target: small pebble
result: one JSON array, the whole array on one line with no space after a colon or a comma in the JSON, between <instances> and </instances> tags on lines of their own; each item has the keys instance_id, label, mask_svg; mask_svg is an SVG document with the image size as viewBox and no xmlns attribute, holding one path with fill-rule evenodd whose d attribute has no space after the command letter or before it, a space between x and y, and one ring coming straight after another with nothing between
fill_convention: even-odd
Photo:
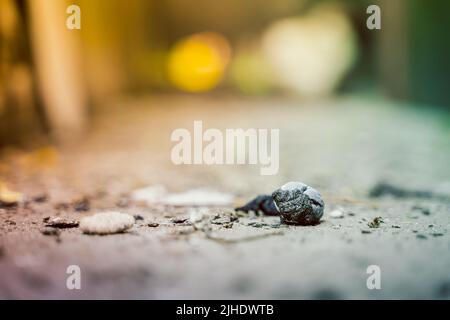
<instances>
[{"instance_id":1,"label":"small pebble","mask_svg":"<svg viewBox=\"0 0 450 320\"><path fill-rule=\"evenodd\" d=\"M420 239L426 240L428 238L426 236L421 234L417 234L416 236L419 240Z\"/></svg>"},{"instance_id":2,"label":"small pebble","mask_svg":"<svg viewBox=\"0 0 450 320\"><path fill-rule=\"evenodd\" d=\"M392 225L392 228L400 229L401 227L397 225Z\"/></svg>"},{"instance_id":3,"label":"small pebble","mask_svg":"<svg viewBox=\"0 0 450 320\"><path fill-rule=\"evenodd\" d=\"M129 229L134 225L135 221L134 217L130 215L113 211L108 212L98 213L97 214L81 219L80 224L80 228L84 233L89 234L98 234L102 235L109 234L120 233L125 231Z\"/></svg>"},{"instance_id":4,"label":"small pebble","mask_svg":"<svg viewBox=\"0 0 450 320\"><path fill-rule=\"evenodd\" d=\"M280 215L281 222L286 224L301 225L317 225L323 215L324 207L324 203L320 194L314 189L300 182L290 182L273 192L272 196Z\"/></svg>"},{"instance_id":5,"label":"small pebble","mask_svg":"<svg viewBox=\"0 0 450 320\"><path fill-rule=\"evenodd\" d=\"M136 221L140 221L144 220L144 217L142 215L136 214L135 216L134 214L134 218Z\"/></svg>"},{"instance_id":6,"label":"small pebble","mask_svg":"<svg viewBox=\"0 0 450 320\"><path fill-rule=\"evenodd\" d=\"M369 234L372 232L369 230L361 230L361 233L364 234Z\"/></svg>"}]
</instances>

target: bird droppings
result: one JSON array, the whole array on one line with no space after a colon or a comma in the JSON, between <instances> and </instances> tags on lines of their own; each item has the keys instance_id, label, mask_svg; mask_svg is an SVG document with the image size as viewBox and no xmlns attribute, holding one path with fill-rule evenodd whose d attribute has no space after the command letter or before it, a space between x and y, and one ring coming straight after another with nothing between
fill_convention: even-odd
<instances>
[{"instance_id":1,"label":"bird droppings","mask_svg":"<svg viewBox=\"0 0 450 320\"><path fill-rule=\"evenodd\" d=\"M67 219L59 217L47 217L43 219L43 223L44 222L46 227L50 227L63 229L68 228L74 228L78 227L79 223L78 221L74 220Z\"/></svg>"},{"instance_id":2,"label":"bird droppings","mask_svg":"<svg viewBox=\"0 0 450 320\"><path fill-rule=\"evenodd\" d=\"M324 208L324 203L320 194L315 189L300 182L290 182L273 192L272 196L280 214L281 223L296 225L318 225L323 214Z\"/></svg>"},{"instance_id":3,"label":"bird droppings","mask_svg":"<svg viewBox=\"0 0 450 320\"><path fill-rule=\"evenodd\" d=\"M213 207L228 206L232 204L234 200L234 196L230 194L215 191L207 189L193 189L185 192L179 193L169 194L162 199L161 198L161 203L166 205L177 206L209 206Z\"/></svg>"},{"instance_id":4,"label":"bird droppings","mask_svg":"<svg viewBox=\"0 0 450 320\"><path fill-rule=\"evenodd\" d=\"M382 222L383 224L383 220L382 217L375 217L374 219L367 224L370 228L379 228L381 224Z\"/></svg>"},{"instance_id":5,"label":"bird droppings","mask_svg":"<svg viewBox=\"0 0 450 320\"><path fill-rule=\"evenodd\" d=\"M169 206L184 207L188 206L199 207L222 207L229 206L233 203L234 199L233 195L208 189L193 189L178 193L169 193L164 186L157 185L135 190L131 195L131 199L136 202L151 206L149 205L160 204Z\"/></svg>"},{"instance_id":6,"label":"bird droppings","mask_svg":"<svg viewBox=\"0 0 450 320\"><path fill-rule=\"evenodd\" d=\"M247 213L251 211L258 213L259 212L263 213L264 215L273 216L278 216L279 212L277 208L271 195L260 195L255 198L248 203L241 207L236 208L235 210L238 211L246 212Z\"/></svg>"},{"instance_id":7,"label":"bird droppings","mask_svg":"<svg viewBox=\"0 0 450 320\"><path fill-rule=\"evenodd\" d=\"M88 234L95 234L104 235L108 234L121 233L129 229L134 225L135 221L134 217L130 215L113 211L108 212L98 213L88 217L81 219L79 226L83 233Z\"/></svg>"},{"instance_id":8,"label":"bird droppings","mask_svg":"<svg viewBox=\"0 0 450 320\"><path fill-rule=\"evenodd\" d=\"M332 211L328 214L331 218L343 218L344 216L344 214L342 210L337 209Z\"/></svg>"}]
</instances>

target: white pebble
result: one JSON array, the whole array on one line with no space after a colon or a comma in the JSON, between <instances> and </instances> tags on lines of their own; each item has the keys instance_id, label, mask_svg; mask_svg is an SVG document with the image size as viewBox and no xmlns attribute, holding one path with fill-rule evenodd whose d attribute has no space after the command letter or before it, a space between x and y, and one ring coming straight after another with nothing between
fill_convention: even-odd
<instances>
[{"instance_id":1,"label":"white pebble","mask_svg":"<svg viewBox=\"0 0 450 320\"><path fill-rule=\"evenodd\" d=\"M89 234L99 234L101 235L118 233L123 232L129 229L134 225L135 221L134 217L130 215L118 212L110 211L112 212L106 212L100 213L81 219L79 227L84 233Z\"/></svg>"}]
</instances>

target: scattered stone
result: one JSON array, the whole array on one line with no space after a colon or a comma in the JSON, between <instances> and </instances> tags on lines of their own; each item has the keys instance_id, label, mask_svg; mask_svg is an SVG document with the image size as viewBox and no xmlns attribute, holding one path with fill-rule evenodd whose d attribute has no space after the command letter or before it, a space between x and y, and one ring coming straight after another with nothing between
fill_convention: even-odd
<instances>
[{"instance_id":1,"label":"scattered stone","mask_svg":"<svg viewBox=\"0 0 450 320\"><path fill-rule=\"evenodd\" d=\"M392 228L398 229L402 228L400 226L396 225L392 225Z\"/></svg>"},{"instance_id":2,"label":"scattered stone","mask_svg":"<svg viewBox=\"0 0 450 320\"><path fill-rule=\"evenodd\" d=\"M161 224L157 223L152 222L154 223L148 223L147 225L148 227L155 228L159 226Z\"/></svg>"},{"instance_id":3,"label":"scattered stone","mask_svg":"<svg viewBox=\"0 0 450 320\"><path fill-rule=\"evenodd\" d=\"M238 221L239 220L237 216L230 214L223 214L221 215L216 215L211 221L212 224L221 225Z\"/></svg>"},{"instance_id":4,"label":"scattered stone","mask_svg":"<svg viewBox=\"0 0 450 320\"><path fill-rule=\"evenodd\" d=\"M428 216L431 214L430 210L426 208L419 206L418 207L417 205L412 207L412 210L421 212L423 215Z\"/></svg>"},{"instance_id":5,"label":"scattered stone","mask_svg":"<svg viewBox=\"0 0 450 320\"><path fill-rule=\"evenodd\" d=\"M226 223L222 224L222 227L225 228L229 229L232 228L234 223L232 222L228 222L230 223Z\"/></svg>"},{"instance_id":6,"label":"scattered stone","mask_svg":"<svg viewBox=\"0 0 450 320\"><path fill-rule=\"evenodd\" d=\"M417 233L416 238L425 240L428 238L424 235L422 234L418 234Z\"/></svg>"},{"instance_id":7,"label":"scattered stone","mask_svg":"<svg viewBox=\"0 0 450 320\"><path fill-rule=\"evenodd\" d=\"M344 215L343 211L342 211L338 209L331 211L329 214L330 217L333 218L343 218L344 216Z\"/></svg>"},{"instance_id":8,"label":"scattered stone","mask_svg":"<svg viewBox=\"0 0 450 320\"><path fill-rule=\"evenodd\" d=\"M59 236L60 234L60 230L56 228L49 227L45 227L41 229L40 230L41 234L48 236Z\"/></svg>"},{"instance_id":9,"label":"scattered stone","mask_svg":"<svg viewBox=\"0 0 450 320\"><path fill-rule=\"evenodd\" d=\"M68 203L62 202L60 203L58 203L54 205L54 208L59 211L62 210L67 210L71 207L70 206Z\"/></svg>"},{"instance_id":10,"label":"scattered stone","mask_svg":"<svg viewBox=\"0 0 450 320\"><path fill-rule=\"evenodd\" d=\"M78 221L72 220L67 219L59 217L45 217L44 220L46 227L50 227L63 229L68 228L74 228L78 227L79 223Z\"/></svg>"},{"instance_id":11,"label":"scattered stone","mask_svg":"<svg viewBox=\"0 0 450 320\"><path fill-rule=\"evenodd\" d=\"M172 223L179 224L185 224L183 223L187 222L188 219L186 218L172 218L171 221Z\"/></svg>"},{"instance_id":12,"label":"scattered stone","mask_svg":"<svg viewBox=\"0 0 450 320\"><path fill-rule=\"evenodd\" d=\"M361 230L361 233L364 234L369 234L372 232L369 230Z\"/></svg>"},{"instance_id":13,"label":"scattered stone","mask_svg":"<svg viewBox=\"0 0 450 320\"><path fill-rule=\"evenodd\" d=\"M257 228L261 228L269 225L266 224L261 222L253 221L254 222L250 222L246 225Z\"/></svg>"},{"instance_id":14,"label":"scattered stone","mask_svg":"<svg viewBox=\"0 0 450 320\"><path fill-rule=\"evenodd\" d=\"M442 233L437 232L430 234L434 237L439 237L445 235Z\"/></svg>"},{"instance_id":15,"label":"scattered stone","mask_svg":"<svg viewBox=\"0 0 450 320\"><path fill-rule=\"evenodd\" d=\"M42 194L37 196L36 196L32 198L32 202L33 201L37 203L43 203L47 201L48 200L48 196L46 194Z\"/></svg>"},{"instance_id":16,"label":"scattered stone","mask_svg":"<svg viewBox=\"0 0 450 320\"><path fill-rule=\"evenodd\" d=\"M368 223L368 226L371 228L379 228L381 223L383 223L382 217L375 217L373 220Z\"/></svg>"},{"instance_id":17,"label":"scattered stone","mask_svg":"<svg viewBox=\"0 0 450 320\"><path fill-rule=\"evenodd\" d=\"M319 193L314 189L300 182L290 182L273 192L272 196L280 214L281 223L297 225L316 225L320 223L320 218L322 217L324 209L324 203Z\"/></svg>"},{"instance_id":18,"label":"scattered stone","mask_svg":"<svg viewBox=\"0 0 450 320\"><path fill-rule=\"evenodd\" d=\"M84 233L89 234L95 234L104 235L109 234L120 233L125 231L129 229L134 225L135 221L134 217L130 215L113 211L108 212L98 213L97 214L81 219L80 224L80 228Z\"/></svg>"},{"instance_id":19,"label":"scattered stone","mask_svg":"<svg viewBox=\"0 0 450 320\"><path fill-rule=\"evenodd\" d=\"M272 216L277 216L279 215L279 211L277 209L273 199L271 195L260 195L255 198L245 205L241 207L236 208L235 210L238 211L246 212L247 213L251 211L256 212L261 212L265 215Z\"/></svg>"},{"instance_id":20,"label":"scattered stone","mask_svg":"<svg viewBox=\"0 0 450 320\"><path fill-rule=\"evenodd\" d=\"M88 198L86 197L82 197L82 198L74 200L72 203L73 207L75 211L82 212L89 211L90 209L90 202Z\"/></svg>"},{"instance_id":21,"label":"scattered stone","mask_svg":"<svg viewBox=\"0 0 450 320\"><path fill-rule=\"evenodd\" d=\"M136 221L143 221L144 219L144 217L142 215L136 214L135 213L134 218Z\"/></svg>"}]
</instances>

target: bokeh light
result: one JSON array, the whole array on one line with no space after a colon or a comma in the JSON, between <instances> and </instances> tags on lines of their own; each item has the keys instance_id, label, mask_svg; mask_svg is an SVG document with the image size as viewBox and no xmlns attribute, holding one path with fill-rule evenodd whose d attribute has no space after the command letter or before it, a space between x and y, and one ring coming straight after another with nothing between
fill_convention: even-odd
<instances>
[{"instance_id":1,"label":"bokeh light","mask_svg":"<svg viewBox=\"0 0 450 320\"><path fill-rule=\"evenodd\" d=\"M230 59L231 51L228 41L221 35L213 32L206 32L193 35L180 41L174 46L169 54L168 61L168 75L170 82L177 88L189 92L202 92L210 90L214 88L219 84L223 77Z\"/></svg>"}]
</instances>

